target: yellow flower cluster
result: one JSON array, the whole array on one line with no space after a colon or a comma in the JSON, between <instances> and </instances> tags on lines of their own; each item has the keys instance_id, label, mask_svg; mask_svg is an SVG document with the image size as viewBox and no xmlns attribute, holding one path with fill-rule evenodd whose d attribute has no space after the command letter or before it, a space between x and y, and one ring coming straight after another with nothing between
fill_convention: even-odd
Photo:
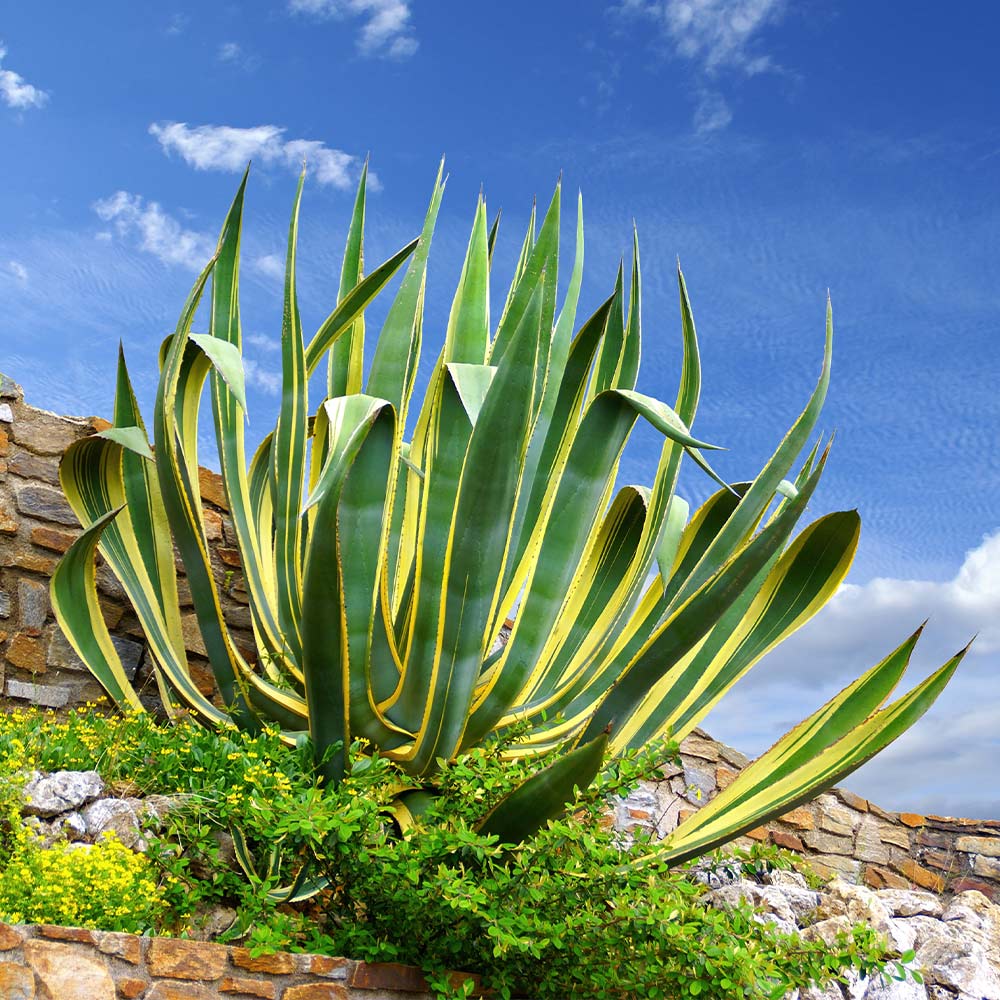
<instances>
[{"instance_id":1,"label":"yellow flower cluster","mask_svg":"<svg viewBox=\"0 0 1000 1000\"><path fill-rule=\"evenodd\" d=\"M141 931L151 929L165 910L163 890L158 884L152 864L145 855L134 853L109 832L99 843L92 845L66 845L45 850L25 843L0 876L0 919L10 923L46 923L113 930Z\"/></svg>"}]
</instances>

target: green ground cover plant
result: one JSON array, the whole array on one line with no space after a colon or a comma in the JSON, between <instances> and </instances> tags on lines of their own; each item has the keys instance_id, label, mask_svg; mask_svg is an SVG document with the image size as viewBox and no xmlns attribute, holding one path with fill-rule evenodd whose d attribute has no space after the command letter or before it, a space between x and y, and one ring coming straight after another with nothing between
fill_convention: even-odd
<instances>
[{"instance_id":1,"label":"green ground cover plant","mask_svg":"<svg viewBox=\"0 0 1000 1000\"><path fill-rule=\"evenodd\" d=\"M390 809L400 781L412 781L392 761L353 749L344 779L335 789L321 786L307 750L287 747L274 730L249 735L232 727L216 732L185 718L165 727L146 715L126 716L81 710L61 719L35 710L0 716L0 771L9 776L23 769L97 769L112 786L126 784L131 794L186 794L183 805L153 839L148 859L116 844L89 852L31 847L14 820L16 782L6 781L0 871L0 919L64 923L151 933L191 933L211 906L227 905L237 912L228 938L243 940L256 951L297 950L418 964L447 996L465 994L444 976L446 969L474 970L499 996L768 997L857 968L874 973L890 964L892 954L870 929L860 927L833 947L782 934L755 920L748 906L721 912L698 904L705 889L683 868L628 863L649 845L623 849L603 819L607 795L623 793L641 777L655 774L673 747L661 746L608 762L589 789L576 795L568 816L547 825L516 851L475 830L482 816L540 764L530 759L511 769L500 743L485 745L441 769L440 793L428 813L400 838ZM278 903L271 894L286 873L266 872L274 843L282 843L282 865L308 865L324 872L330 885L320 894L295 905ZM226 848L225 835L238 828L261 875L249 878ZM773 851L724 863L748 868L788 861Z\"/></svg>"}]
</instances>

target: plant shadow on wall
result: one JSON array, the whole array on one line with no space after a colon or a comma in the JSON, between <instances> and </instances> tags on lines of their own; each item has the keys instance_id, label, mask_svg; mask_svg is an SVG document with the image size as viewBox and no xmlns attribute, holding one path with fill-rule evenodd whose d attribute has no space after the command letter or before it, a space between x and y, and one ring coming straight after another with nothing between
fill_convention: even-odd
<instances>
[{"instance_id":1,"label":"plant shadow on wall","mask_svg":"<svg viewBox=\"0 0 1000 1000\"><path fill-rule=\"evenodd\" d=\"M641 275L637 240L627 283L620 268L611 296L576 329L583 262L582 202L577 208L575 256L565 299L557 308L561 192L558 187L537 231L534 211L499 321L493 329L489 313L492 254L498 230L480 197L442 348L422 402L412 398L422 340L425 270L444 185L439 169L421 236L364 276L365 174L361 180L346 246L338 303L312 339L304 339L296 297L296 241L304 174L292 210L285 275L281 406L275 426L247 463L238 279L245 176L224 224L217 250L193 286L174 334L163 343L151 445L120 355L113 428L71 445L60 467L62 485L85 530L62 561L51 582L55 613L71 643L121 708L142 710L103 624L94 583L96 549L121 582L146 634L166 712L192 714L210 725L256 732L275 726L288 746L307 747L329 795L353 777L365 759L392 765L389 809L399 837L433 837L450 771L483 746L523 768L523 778L474 821L470 832L510 847L540 835L598 775L606 758L621 759L664 737L679 741L759 658L818 611L845 577L860 535L856 511L828 514L792 535L822 475L830 447L810 442L829 386L833 323L828 303L822 373L802 413L753 482L727 484L716 475L692 429L700 392L700 367L694 321L683 276L678 272L683 359L674 407L636 391L641 335ZM627 862L636 871L678 864L717 847L833 785L905 731L934 701L958 665L960 653L910 692L885 705L904 670L919 632L796 727L668 838ZM243 565L257 647L257 665L235 648L222 618L197 485L199 407L208 381L222 475ZM195 686L186 664L171 538L184 564L219 697L210 701ZM648 421L664 438L653 484L614 489L622 450L638 420ZM406 270L364 373L365 308L405 263ZM675 489L685 455L719 483L719 490L693 514ZM297 899L328 888L328 877L307 868L279 892ZM310 414L308 378L326 362L327 398ZM194 312L209 296L209 333L191 333ZM252 870L255 845L239 838L242 861ZM510 614L514 624L505 645L497 640Z\"/></svg>"}]
</instances>

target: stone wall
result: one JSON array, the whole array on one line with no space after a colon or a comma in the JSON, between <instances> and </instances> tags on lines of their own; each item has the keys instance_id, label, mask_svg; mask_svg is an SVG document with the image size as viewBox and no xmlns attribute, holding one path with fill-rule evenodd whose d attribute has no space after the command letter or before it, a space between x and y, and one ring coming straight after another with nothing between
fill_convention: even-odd
<instances>
[{"instance_id":1,"label":"stone wall","mask_svg":"<svg viewBox=\"0 0 1000 1000\"><path fill-rule=\"evenodd\" d=\"M213 1000L217 998L272 1000L431 1000L427 984L419 970L397 964L373 964L323 956L280 953L254 958L247 949L179 939L138 937L133 935L51 926L12 926L0 922L0 996L5 1000Z\"/></svg>"},{"instance_id":2,"label":"stone wall","mask_svg":"<svg viewBox=\"0 0 1000 1000\"><path fill-rule=\"evenodd\" d=\"M25 404L20 387L0 375L0 680L7 707L28 702L57 709L97 699L103 692L69 646L51 616L47 583L58 559L79 532L79 524L59 490L58 459L67 446L80 437L107 426L100 418L61 417ZM1000 900L1000 822L893 813L839 788L750 833L750 840L767 841L803 854L820 875L838 875L879 888L920 887L947 893L977 888L993 900ZM683 742L681 767L667 773L661 782L643 787L616 808L615 822L623 832L642 827L664 837L687 815L732 782L747 758L698 731ZM203 468L200 482L214 571L222 596L224 613L238 647L251 662L255 659L246 592L220 478ZM103 567L97 572L103 610L124 663L138 688L156 696L141 629L114 577ZM194 678L207 695L215 688L179 560L179 582L185 637Z\"/></svg>"},{"instance_id":3,"label":"stone wall","mask_svg":"<svg viewBox=\"0 0 1000 1000\"><path fill-rule=\"evenodd\" d=\"M80 525L59 489L58 466L60 456L73 441L110 425L102 419L58 416L25 404L21 388L0 374L0 693L7 708L26 702L58 709L99 699L103 692L61 633L52 615L48 595L49 579L59 559L79 533ZM224 613L237 646L252 663L256 657L240 563L220 477L203 468L200 482L214 573L219 584ZM140 691L156 697L142 631L116 579L106 567L99 567L97 577L103 613L127 673ZM209 697L215 689L180 560L177 564L183 628L193 676L200 689Z\"/></svg>"},{"instance_id":4,"label":"stone wall","mask_svg":"<svg viewBox=\"0 0 1000 1000\"><path fill-rule=\"evenodd\" d=\"M803 855L817 874L827 879L835 875L879 889L917 887L944 894L976 889L995 902L1000 902L1000 820L980 820L890 812L844 789L835 789L750 832L744 843L768 842ZM684 819L730 784L748 760L744 755L716 741L699 729L681 743L681 765L667 769L662 781L646 784L615 806L614 822L621 831L651 830L658 839L667 835Z\"/></svg>"}]
</instances>

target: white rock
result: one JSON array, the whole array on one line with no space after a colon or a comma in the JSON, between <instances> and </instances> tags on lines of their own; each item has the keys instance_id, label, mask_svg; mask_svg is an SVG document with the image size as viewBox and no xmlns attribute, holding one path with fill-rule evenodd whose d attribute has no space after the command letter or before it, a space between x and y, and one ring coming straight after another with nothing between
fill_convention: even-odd
<instances>
[{"instance_id":1,"label":"white rock","mask_svg":"<svg viewBox=\"0 0 1000 1000\"><path fill-rule=\"evenodd\" d=\"M139 817L142 807L141 799L99 799L86 807L83 811L83 817L86 823L87 834L96 841L105 833L114 832L120 841L127 846L142 851L148 846L140 832L140 821Z\"/></svg>"},{"instance_id":2,"label":"white rock","mask_svg":"<svg viewBox=\"0 0 1000 1000\"><path fill-rule=\"evenodd\" d=\"M51 817L66 812L73 811L101 795L106 787L97 771L65 771L48 774L31 771L22 793L25 803L22 811L27 815Z\"/></svg>"},{"instance_id":3,"label":"white rock","mask_svg":"<svg viewBox=\"0 0 1000 1000\"><path fill-rule=\"evenodd\" d=\"M877 892L877 896L888 909L893 916L909 917L919 915L925 915L933 917L940 917L944 908L940 898L932 893L920 890L888 889L882 889Z\"/></svg>"},{"instance_id":4,"label":"white rock","mask_svg":"<svg viewBox=\"0 0 1000 1000\"><path fill-rule=\"evenodd\" d=\"M916 964L925 969L927 982L956 990L963 996L975 997L979 1000L1000 1000L1000 976L995 966L989 959L984 948L975 941L941 936L930 940L917 950Z\"/></svg>"}]
</instances>

